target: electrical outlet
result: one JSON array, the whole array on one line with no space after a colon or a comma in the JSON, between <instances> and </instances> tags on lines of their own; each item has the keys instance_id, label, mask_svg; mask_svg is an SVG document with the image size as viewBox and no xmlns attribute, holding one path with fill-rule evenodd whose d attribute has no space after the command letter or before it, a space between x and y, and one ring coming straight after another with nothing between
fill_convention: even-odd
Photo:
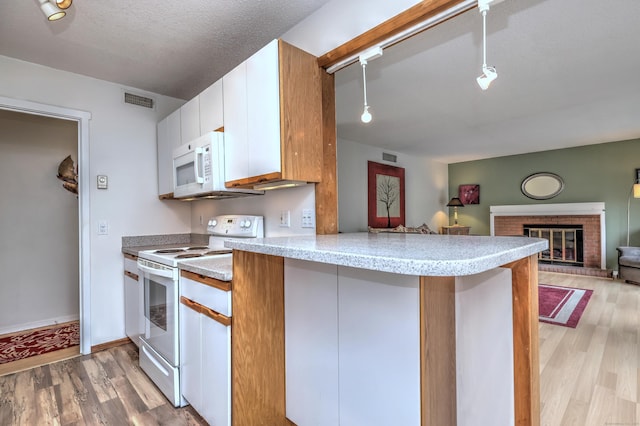
<instances>
[{"instance_id":1,"label":"electrical outlet","mask_svg":"<svg viewBox=\"0 0 640 426\"><path fill-rule=\"evenodd\" d=\"M302 228L313 228L315 227L314 220L314 216L313 209L303 209L302 212Z\"/></svg>"},{"instance_id":2,"label":"electrical outlet","mask_svg":"<svg viewBox=\"0 0 640 426\"><path fill-rule=\"evenodd\" d=\"M282 210L280 216L280 227L290 227L290 210Z\"/></svg>"}]
</instances>

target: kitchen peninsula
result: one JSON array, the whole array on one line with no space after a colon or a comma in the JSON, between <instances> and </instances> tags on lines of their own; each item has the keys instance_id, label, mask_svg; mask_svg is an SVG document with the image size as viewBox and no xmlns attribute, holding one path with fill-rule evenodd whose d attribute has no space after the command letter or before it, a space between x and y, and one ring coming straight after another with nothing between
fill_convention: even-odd
<instances>
[{"instance_id":1,"label":"kitchen peninsula","mask_svg":"<svg viewBox=\"0 0 640 426\"><path fill-rule=\"evenodd\" d=\"M537 253L547 248L547 241L533 238L436 235L355 233L349 234L270 238L247 241L228 240L224 245L233 249L233 286L234 337L232 343L232 416L234 426L255 425L442 425L539 425L538 318Z\"/></svg>"}]
</instances>

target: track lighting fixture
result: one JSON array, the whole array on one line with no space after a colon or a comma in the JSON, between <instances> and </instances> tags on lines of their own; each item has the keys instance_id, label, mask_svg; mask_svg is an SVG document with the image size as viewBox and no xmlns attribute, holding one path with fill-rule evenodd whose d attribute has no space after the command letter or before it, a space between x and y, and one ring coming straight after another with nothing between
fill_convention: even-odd
<instances>
[{"instance_id":1,"label":"track lighting fixture","mask_svg":"<svg viewBox=\"0 0 640 426\"><path fill-rule=\"evenodd\" d=\"M483 63L482 68L483 74L477 78L477 82L482 90L487 90L490 85L498 76L495 67L489 66L487 65L486 56L486 15L489 10L492 0L478 0L478 7L483 19Z\"/></svg>"},{"instance_id":2,"label":"track lighting fixture","mask_svg":"<svg viewBox=\"0 0 640 426\"><path fill-rule=\"evenodd\" d=\"M361 120L364 124L371 122L372 116L369 110L369 106L367 100L366 75L366 67L369 61L382 56L383 52L381 47L378 46L364 52L359 56L359 60L362 67L363 75L363 83L364 103L364 107L363 112L361 116Z\"/></svg>"},{"instance_id":3,"label":"track lighting fixture","mask_svg":"<svg viewBox=\"0 0 640 426\"><path fill-rule=\"evenodd\" d=\"M72 5L72 0L38 0L40 4L40 8L49 21L53 21L58 20L62 18L66 15L65 9L68 9Z\"/></svg>"}]
</instances>

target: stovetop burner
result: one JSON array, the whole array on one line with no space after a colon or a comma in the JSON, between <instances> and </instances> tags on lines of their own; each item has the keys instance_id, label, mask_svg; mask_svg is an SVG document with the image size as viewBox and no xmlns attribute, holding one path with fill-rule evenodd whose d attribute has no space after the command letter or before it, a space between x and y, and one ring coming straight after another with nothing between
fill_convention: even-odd
<instances>
[{"instance_id":1,"label":"stovetop burner","mask_svg":"<svg viewBox=\"0 0 640 426\"><path fill-rule=\"evenodd\" d=\"M166 248L155 250L143 250L138 253L140 259L171 267L176 268L179 262L188 259L204 259L209 257L224 256L225 260L230 260L232 250L224 247L224 242L230 238L264 238L263 216L241 215L220 215L209 219L207 226L207 231L209 235L209 244L205 245L201 242L192 243L188 245Z\"/></svg>"},{"instance_id":2,"label":"stovetop burner","mask_svg":"<svg viewBox=\"0 0 640 426\"><path fill-rule=\"evenodd\" d=\"M204 255L214 255L231 254L232 252L232 250L228 249L222 249L220 250L212 250L205 253Z\"/></svg>"},{"instance_id":3,"label":"stovetop burner","mask_svg":"<svg viewBox=\"0 0 640 426\"><path fill-rule=\"evenodd\" d=\"M193 258L197 257L201 257L205 254L199 253L187 253L183 254L180 254L174 257L177 259Z\"/></svg>"}]
</instances>

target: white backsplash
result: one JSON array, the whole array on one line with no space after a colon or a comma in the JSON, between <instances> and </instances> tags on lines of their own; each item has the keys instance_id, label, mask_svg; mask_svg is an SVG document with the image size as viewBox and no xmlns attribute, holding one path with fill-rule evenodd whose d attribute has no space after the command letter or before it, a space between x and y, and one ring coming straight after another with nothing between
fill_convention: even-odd
<instances>
[{"instance_id":1,"label":"white backsplash","mask_svg":"<svg viewBox=\"0 0 640 426\"><path fill-rule=\"evenodd\" d=\"M302 209L311 209L315 212L315 184L309 184L301 187L279 189L266 191L264 195L222 200L208 200L192 201L191 216L191 233L206 233L206 225L209 218L216 215L227 214L263 215L265 219L265 237L300 235L315 235L316 228L302 228ZM290 210L290 227L280 227L280 215L282 210Z\"/></svg>"}]
</instances>

